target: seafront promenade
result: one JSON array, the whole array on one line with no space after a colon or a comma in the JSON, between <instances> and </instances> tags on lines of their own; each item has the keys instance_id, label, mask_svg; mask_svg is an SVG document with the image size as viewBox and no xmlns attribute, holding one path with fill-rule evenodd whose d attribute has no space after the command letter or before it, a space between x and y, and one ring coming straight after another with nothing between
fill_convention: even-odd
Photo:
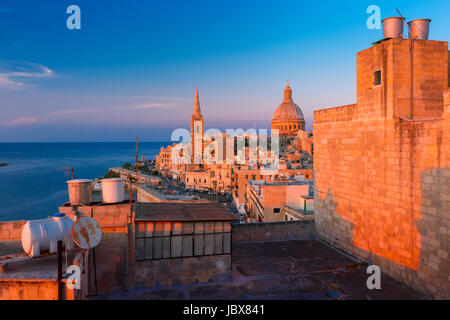
<instances>
[{"instance_id":1,"label":"seafront promenade","mask_svg":"<svg viewBox=\"0 0 450 320\"><path fill-rule=\"evenodd\" d=\"M136 180L140 183L150 183L154 184L159 182L162 181L160 177L151 175L144 174L140 172L136 173L135 171L130 170L120 167L114 167L109 169L109 171L119 174L121 178L128 179L131 177L132 179Z\"/></svg>"}]
</instances>

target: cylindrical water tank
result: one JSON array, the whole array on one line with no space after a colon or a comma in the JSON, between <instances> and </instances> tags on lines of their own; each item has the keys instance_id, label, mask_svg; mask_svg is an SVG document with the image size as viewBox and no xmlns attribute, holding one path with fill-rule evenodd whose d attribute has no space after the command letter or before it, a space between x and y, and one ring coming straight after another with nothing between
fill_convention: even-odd
<instances>
[{"instance_id":1,"label":"cylindrical water tank","mask_svg":"<svg viewBox=\"0 0 450 320\"><path fill-rule=\"evenodd\" d=\"M22 245L24 250L29 256L34 257L40 256L42 252L56 253L57 249L57 241L61 240L66 248L70 250L73 246L73 242L71 234L73 223L72 219L60 213L46 219L28 221L24 226L22 232Z\"/></svg>"},{"instance_id":2,"label":"cylindrical water tank","mask_svg":"<svg viewBox=\"0 0 450 320\"><path fill-rule=\"evenodd\" d=\"M403 38L404 21L405 19L401 17L390 17L383 20L382 19L383 27L383 37L384 39L389 38Z\"/></svg>"},{"instance_id":3,"label":"cylindrical water tank","mask_svg":"<svg viewBox=\"0 0 450 320\"><path fill-rule=\"evenodd\" d=\"M93 185L93 181L89 179L76 179L67 181L68 185L69 200L71 205L89 205L91 201Z\"/></svg>"},{"instance_id":4,"label":"cylindrical water tank","mask_svg":"<svg viewBox=\"0 0 450 320\"><path fill-rule=\"evenodd\" d=\"M123 202L124 200L124 187L125 183L123 178L111 178L109 179L102 179L102 192L103 202L106 203L116 203Z\"/></svg>"},{"instance_id":5,"label":"cylindrical water tank","mask_svg":"<svg viewBox=\"0 0 450 320\"><path fill-rule=\"evenodd\" d=\"M429 25L431 21L431 19L417 19L409 22L408 21L409 31L409 37L414 39L427 40L428 40L429 34Z\"/></svg>"}]
</instances>

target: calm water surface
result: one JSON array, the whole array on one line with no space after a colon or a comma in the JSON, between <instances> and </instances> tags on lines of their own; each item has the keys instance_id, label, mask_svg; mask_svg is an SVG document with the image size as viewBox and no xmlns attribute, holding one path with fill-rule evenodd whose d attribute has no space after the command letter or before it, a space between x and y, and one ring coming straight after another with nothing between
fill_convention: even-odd
<instances>
[{"instance_id":1,"label":"calm water surface","mask_svg":"<svg viewBox=\"0 0 450 320\"><path fill-rule=\"evenodd\" d=\"M11 220L44 218L58 211L57 207L68 200L67 185L66 181L71 179L71 175L67 175L63 172L55 171L60 168L75 168L75 178L88 178L92 179L103 177L109 167L120 166L127 162L134 163L135 147L135 142L115 142L103 143L0 143L0 162L9 163L4 167L0 167L0 221ZM139 156L145 155L146 159L154 159L162 146L168 146L169 142L139 142Z\"/></svg>"}]
</instances>

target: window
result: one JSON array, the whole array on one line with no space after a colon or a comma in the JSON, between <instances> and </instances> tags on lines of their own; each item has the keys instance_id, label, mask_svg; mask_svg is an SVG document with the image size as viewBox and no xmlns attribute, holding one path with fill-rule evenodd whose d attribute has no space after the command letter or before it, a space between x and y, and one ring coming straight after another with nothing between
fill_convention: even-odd
<instances>
[{"instance_id":1,"label":"window","mask_svg":"<svg viewBox=\"0 0 450 320\"><path fill-rule=\"evenodd\" d=\"M373 82L374 86L380 86L382 81L381 80L381 70L376 70L373 75Z\"/></svg>"},{"instance_id":2,"label":"window","mask_svg":"<svg viewBox=\"0 0 450 320\"><path fill-rule=\"evenodd\" d=\"M216 255L227 254L231 253L231 223L227 221L187 222L138 222L136 225L136 261L188 257L195 256Z\"/></svg>"},{"instance_id":3,"label":"window","mask_svg":"<svg viewBox=\"0 0 450 320\"><path fill-rule=\"evenodd\" d=\"M274 208L274 212L275 214L280 213L280 208Z\"/></svg>"}]
</instances>

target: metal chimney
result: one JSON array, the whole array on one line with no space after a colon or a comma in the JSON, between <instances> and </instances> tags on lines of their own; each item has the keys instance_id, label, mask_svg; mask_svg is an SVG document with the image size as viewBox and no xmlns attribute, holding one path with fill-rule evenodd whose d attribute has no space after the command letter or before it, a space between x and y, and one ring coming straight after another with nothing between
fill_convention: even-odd
<instances>
[{"instance_id":1,"label":"metal chimney","mask_svg":"<svg viewBox=\"0 0 450 320\"><path fill-rule=\"evenodd\" d=\"M409 37L413 39L428 40L429 34L429 25L431 21L431 19L416 19L409 22L408 23Z\"/></svg>"},{"instance_id":2,"label":"metal chimney","mask_svg":"<svg viewBox=\"0 0 450 320\"><path fill-rule=\"evenodd\" d=\"M384 39L389 38L403 38L403 26L405 19L402 17L390 17L383 20L382 19L383 27L383 37Z\"/></svg>"}]
</instances>

